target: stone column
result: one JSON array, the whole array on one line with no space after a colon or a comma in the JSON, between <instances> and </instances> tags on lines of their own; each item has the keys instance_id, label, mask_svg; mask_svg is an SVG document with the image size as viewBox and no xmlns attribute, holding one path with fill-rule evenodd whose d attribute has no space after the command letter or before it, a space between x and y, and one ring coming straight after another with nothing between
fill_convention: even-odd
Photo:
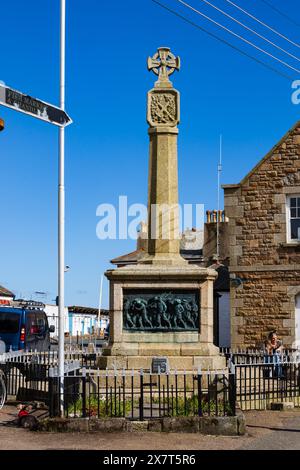
<instances>
[{"instance_id":1,"label":"stone column","mask_svg":"<svg viewBox=\"0 0 300 470\"><path fill-rule=\"evenodd\" d=\"M160 76L153 89L148 92L147 113L147 121L150 126L148 131L150 140L149 158L148 207L148 254L142 260L142 264L163 264L167 265L186 264L180 254L179 208L178 203L178 170L177 147L178 125L180 117L180 99L179 92L173 88L169 76L175 69L179 69L180 61L171 54L169 48L159 48L154 57L148 59L148 68Z\"/></svg>"}]
</instances>

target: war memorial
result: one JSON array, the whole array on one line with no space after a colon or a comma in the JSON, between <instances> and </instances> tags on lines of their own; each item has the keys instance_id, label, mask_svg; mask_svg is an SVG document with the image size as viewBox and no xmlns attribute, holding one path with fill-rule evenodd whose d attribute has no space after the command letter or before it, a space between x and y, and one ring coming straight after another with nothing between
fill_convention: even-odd
<instances>
[{"instance_id":1,"label":"war memorial","mask_svg":"<svg viewBox=\"0 0 300 470\"><path fill-rule=\"evenodd\" d=\"M160 47L155 55L148 59L148 70L154 72L158 78L154 86L147 94L147 121L149 125L148 228L147 252L139 259L137 264L109 270L105 273L110 285L110 341L108 347L104 348L100 363L101 368L150 369L154 358L165 358L170 368L180 370L191 370L195 368L210 369L224 368L224 358L219 355L219 350L213 343L213 284L217 274L215 270L190 264L180 256L180 246L178 199L178 154L177 150L178 126L180 119L180 94L173 86L169 76L176 70L180 70L180 59L172 54L169 48Z\"/></svg>"}]
</instances>

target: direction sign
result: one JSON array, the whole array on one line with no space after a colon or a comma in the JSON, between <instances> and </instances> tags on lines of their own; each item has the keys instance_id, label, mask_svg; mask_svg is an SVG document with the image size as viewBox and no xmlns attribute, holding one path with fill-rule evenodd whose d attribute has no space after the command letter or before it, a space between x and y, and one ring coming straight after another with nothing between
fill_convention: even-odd
<instances>
[{"instance_id":1,"label":"direction sign","mask_svg":"<svg viewBox=\"0 0 300 470\"><path fill-rule=\"evenodd\" d=\"M6 106L17 111L22 112L60 127L64 127L72 123L71 118L67 115L65 111L57 107L27 95L0 84L0 105Z\"/></svg>"}]
</instances>

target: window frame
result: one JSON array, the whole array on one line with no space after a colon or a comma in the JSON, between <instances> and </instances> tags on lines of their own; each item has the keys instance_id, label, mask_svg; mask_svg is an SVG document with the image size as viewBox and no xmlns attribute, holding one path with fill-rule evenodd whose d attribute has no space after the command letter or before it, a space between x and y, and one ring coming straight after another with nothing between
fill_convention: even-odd
<instances>
[{"instance_id":1,"label":"window frame","mask_svg":"<svg viewBox=\"0 0 300 470\"><path fill-rule=\"evenodd\" d=\"M287 243L292 244L300 244L300 238L294 239L291 238L291 222L290 207L290 203L291 199L296 198L300 198L300 193L296 193L294 194L292 193L287 195L286 200L286 225L287 229L286 231L287 239ZM300 216L299 219L300 221Z\"/></svg>"}]
</instances>

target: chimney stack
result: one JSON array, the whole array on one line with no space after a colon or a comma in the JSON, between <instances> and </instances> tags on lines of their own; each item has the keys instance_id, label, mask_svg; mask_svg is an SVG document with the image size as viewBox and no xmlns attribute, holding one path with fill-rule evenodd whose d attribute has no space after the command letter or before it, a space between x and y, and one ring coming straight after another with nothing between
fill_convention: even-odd
<instances>
[{"instance_id":1,"label":"chimney stack","mask_svg":"<svg viewBox=\"0 0 300 470\"><path fill-rule=\"evenodd\" d=\"M212 211L208 210L206 211L207 219L207 224L215 223L219 222L220 223L224 222L228 222L228 218L225 217L225 211L223 210L218 210L220 211L214 210Z\"/></svg>"}]
</instances>

